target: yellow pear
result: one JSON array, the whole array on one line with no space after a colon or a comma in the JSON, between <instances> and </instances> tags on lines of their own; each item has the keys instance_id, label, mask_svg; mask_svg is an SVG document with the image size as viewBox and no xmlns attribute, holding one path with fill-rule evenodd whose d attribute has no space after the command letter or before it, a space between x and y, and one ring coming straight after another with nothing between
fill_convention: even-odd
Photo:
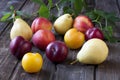
<instances>
[{"instance_id":1,"label":"yellow pear","mask_svg":"<svg viewBox=\"0 0 120 80\"><path fill-rule=\"evenodd\" d=\"M21 18L17 18L14 23L10 33L10 38L12 39L16 37L17 36L22 36L24 39L29 40L30 40L33 34L31 29L29 25L23 20Z\"/></svg>"},{"instance_id":2,"label":"yellow pear","mask_svg":"<svg viewBox=\"0 0 120 80\"><path fill-rule=\"evenodd\" d=\"M103 40L94 38L95 39L91 39L86 42L78 53L77 56L77 60L82 63L87 64L99 64L106 60L106 59L108 55L108 51L109 53L108 48L106 44Z\"/></svg>"},{"instance_id":3,"label":"yellow pear","mask_svg":"<svg viewBox=\"0 0 120 80\"><path fill-rule=\"evenodd\" d=\"M54 28L57 33L61 34L65 34L66 31L72 27L73 21L72 16L69 14L65 14L57 18L55 22L54 23Z\"/></svg>"}]
</instances>

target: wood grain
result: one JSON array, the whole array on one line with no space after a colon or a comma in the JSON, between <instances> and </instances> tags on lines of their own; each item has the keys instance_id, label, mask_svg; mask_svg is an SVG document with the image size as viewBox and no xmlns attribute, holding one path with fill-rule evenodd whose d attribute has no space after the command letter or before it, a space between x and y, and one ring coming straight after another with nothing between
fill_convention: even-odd
<instances>
[{"instance_id":1,"label":"wood grain","mask_svg":"<svg viewBox=\"0 0 120 80\"><path fill-rule=\"evenodd\" d=\"M86 65L82 66L77 66L71 65L73 66L69 65L58 65L57 68L57 72L56 70L55 76L53 80L94 80L94 74L93 76L94 72L94 68L91 66L84 66Z\"/></svg>"}]
</instances>

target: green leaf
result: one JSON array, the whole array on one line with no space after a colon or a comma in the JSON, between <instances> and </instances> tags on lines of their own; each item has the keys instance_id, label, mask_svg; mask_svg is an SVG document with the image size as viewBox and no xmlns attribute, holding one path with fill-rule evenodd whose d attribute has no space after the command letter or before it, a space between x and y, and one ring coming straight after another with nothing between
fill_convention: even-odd
<instances>
[{"instance_id":1,"label":"green leaf","mask_svg":"<svg viewBox=\"0 0 120 80\"><path fill-rule=\"evenodd\" d=\"M19 11L16 11L16 14L21 16L24 15L23 12Z\"/></svg>"},{"instance_id":2,"label":"green leaf","mask_svg":"<svg viewBox=\"0 0 120 80\"><path fill-rule=\"evenodd\" d=\"M14 11L14 7L12 6L10 6L10 10L13 11Z\"/></svg>"},{"instance_id":3,"label":"green leaf","mask_svg":"<svg viewBox=\"0 0 120 80\"><path fill-rule=\"evenodd\" d=\"M114 37L113 34L113 27L111 26L108 26L104 27L103 31L104 29L103 33L104 32L105 39L110 42L114 42L118 41L114 38L112 37Z\"/></svg>"},{"instance_id":4,"label":"green leaf","mask_svg":"<svg viewBox=\"0 0 120 80\"><path fill-rule=\"evenodd\" d=\"M74 0L73 4L74 6L74 10L77 16L78 15L79 15L84 7L83 0Z\"/></svg>"},{"instance_id":5,"label":"green leaf","mask_svg":"<svg viewBox=\"0 0 120 80\"><path fill-rule=\"evenodd\" d=\"M60 0L59 2L64 4L64 3L72 1L70 0Z\"/></svg>"},{"instance_id":6,"label":"green leaf","mask_svg":"<svg viewBox=\"0 0 120 80\"><path fill-rule=\"evenodd\" d=\"M73 14L74 12L74 10L69 7L65 6L63 9L64 13L66 13Z\"/></svg>"},{"instance_id":7,"label":"green leaf","mask_svg":"<svg viewBox=\"0 0 120 80\"><path fill-rule=\"evenodd\" d=\"M48 7L44 5L41 5L38 13L40 14L38 15L46 18L49 18L50 14Z\"/></svg>"},{"instance_id":8,"label":"green leaf","mask_svg":"<svg viewBox=\"0 0 120 80\"><path fill-rule=\"evenodd\" d=\"M94 11L91 11L84 14L87 15L90 19L95 20L96 19L98 15L95 14Z\"/></svg>"},{"instance_id":9,"label":"green leaf","mask_svg":"<svg viewBox=\"0 0 120 80\"><path fill-rule=\"evenodd\" d=\"M9 12L5 14L4 14L2 18L1 17L0 21L5 21L13 14Z\"/></svg>"},{"instance_id":10,"label":"green leaf","mask_svg":"<svg viewBox=\"0 0 120 80\"><path fill-rule=\"evenodd\" d=\"M15 16L15 19L20 18L22 17L20 16Z\"/></svg>"},{"instance_id":11,"label":"green leaf","mask_svg":"<svg viewBox=\"0 0 120 80\"><path fill-rule=\"evenodd\" d=\"M54 22L56 20L57 16L56 16L52 14L51 13L50 21Z\"/></svg>"},{"instance_id":12,"label":"green leaf","mask_svg":"<svg viewBox=\"0 0 120 80\"><path fill-rule=\"evenodd\" d=\"M24 13L21 11L16 11L17 16L21 16L27 18L29 18L31 15Z\"/></svg>"},{"instance_id":13,"label":"green leaf","mask_svg":"<svg viewBox=\"0 0 120 80\"><path fill-rule=\"evenodd\" d=\"M119 22L120 20L120 18L115 15L117 14L112 13L108 13L106 16L107 19L113 22Z\"/></svg>"}]
</instances>

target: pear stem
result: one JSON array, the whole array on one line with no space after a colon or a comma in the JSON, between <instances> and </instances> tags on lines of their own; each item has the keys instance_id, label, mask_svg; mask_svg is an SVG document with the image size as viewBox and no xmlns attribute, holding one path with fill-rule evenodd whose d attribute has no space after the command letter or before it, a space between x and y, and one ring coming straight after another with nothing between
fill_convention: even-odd
<instances>
[{"instance_id":1,"label":"pear stem","mask_svg":"<svg viewBox=\"0 0 120 80\"><path fill-rule=\"evenodd\" d=\"M73 12L71 15L72 17L76 15L74 14Z\"/></svg>"},{"instance_id":2,"label":"pear stem","mask_svg":"<svg viewBox=\"0 0 120 80\"><path fill-rule=\"evenodd\" d=\"M13 23L15 21L16 11L17 10L14 10L13 17Z\"/></svg>"},{"instance_id":3,"label":"pear stem","mask_svg":"<svg viewBox=\"0 0 120 80\"><path fill-rule=\"evenodd\" d=\"M76 63L77 62L79 61L77 59L75 60L74 61L70 63L72 65Z\"/></svg>"}]
</instances>

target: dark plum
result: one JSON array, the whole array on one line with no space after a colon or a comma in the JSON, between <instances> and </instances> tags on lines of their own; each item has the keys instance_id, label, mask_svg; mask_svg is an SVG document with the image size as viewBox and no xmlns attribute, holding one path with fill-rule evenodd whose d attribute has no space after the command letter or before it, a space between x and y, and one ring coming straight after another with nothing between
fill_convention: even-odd
<instances>
[{"instance_id":1,"label":"dark plum","mask_svg":"<svg viewBox=\"0 0 120 80\"><path fill-rule=\"evenodd\" d=\"M25 53L30 52L32 48L32 44L28 41L26 41L23 37L19 36L15 37L12 41L11 39L10 46L9 47L12 54L19 59L21 59Z\"/></svg>"},{"instance_id":2,"label":"dark plum","mask_svg":"<svg viewBox=\"0 0 120 80\"><path fill-rule=\"evenodd\" d=\"M54 62L55 63L59 63L64 61L67 57L68 53L68 49L64 42L60 41L54 41L50 43L49 43L46 49L46 55L50 61Z\"/></svg>"},{"instance_id":3,"label":"dark plum","mask_svg":"<svg viewBox=\"0 0 120 80\"><path fill-rule=\"evenodd\" d=\"M103 40L104 38L103 34L101 30L95 27L93 28L91 28L86 31L85 35L85 39L88 40L94 38L98 38Z\"/></svg>"}]
</instances>

